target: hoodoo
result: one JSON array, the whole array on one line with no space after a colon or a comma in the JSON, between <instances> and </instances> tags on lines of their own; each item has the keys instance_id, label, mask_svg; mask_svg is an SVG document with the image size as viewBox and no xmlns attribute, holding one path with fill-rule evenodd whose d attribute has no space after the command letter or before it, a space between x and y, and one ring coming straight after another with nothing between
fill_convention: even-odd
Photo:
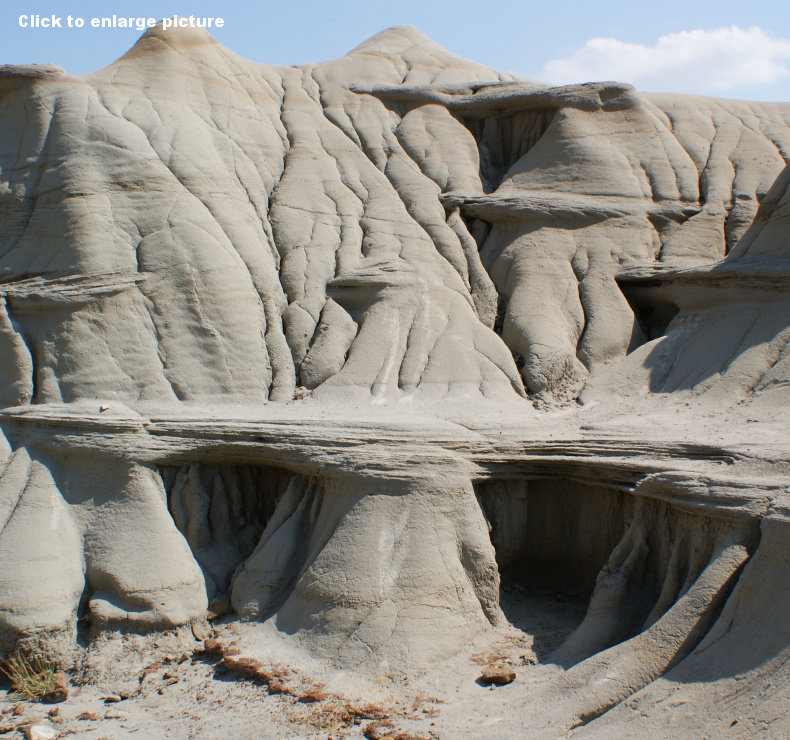
<instances>
[{"instance_id":1,"label":"hoodoo","mask_svg":"<svg viewBox=\"0 0 790 740\"><path fill-rule=\"evenodd\" d=\"M0 67L0 651L42 651L74 666L111 635L202 629L218 603L289 655L364 677L416 678L515 632L532 641L537 663L514 666L515 682L485 695L509 706L497 736L620 735L667 735L668 717L687 734L790 732L785 706L790 696L790 432L790 105L639 93L627 84L606 82L554 87L500 73L450 54L409 26L387 29L333 62L293 67L270 67L241 59L199 29L164 23L149 29L126 55L103 70L76 78L53 66ZM548 632L535 626L548 593L555 622ZM464 705L443 727L457 734L474 709Z\"/></svg>"}]
</instances>

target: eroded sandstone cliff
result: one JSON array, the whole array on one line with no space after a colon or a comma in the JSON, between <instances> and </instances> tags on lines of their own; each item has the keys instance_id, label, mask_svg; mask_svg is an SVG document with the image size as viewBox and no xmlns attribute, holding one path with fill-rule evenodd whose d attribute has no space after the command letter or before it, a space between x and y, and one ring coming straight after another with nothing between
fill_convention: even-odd
<instances>
[{"instance_id":1,"label":"eroded sandstone cliff","mask_svg":"<svg viewBox=\"0 0 790 740\"><path fill-rule=\"evenodd\" d=\"M641 93L610 82L555 88L505 75L449 54L412 28L390 28L331 63L271 68L239 58L203 32L156 27L112 66L81 78L47 66L2 68L0 89L0 644L48 644L67 654L104 631L164 629L203 620L209 602L228 597L240 619L261 620L324 661L369 672L416 671L456 653L507 620L500 606L500 572L529 586L537 578L584 593L588 616L548 660L566 669L523 703L537 733L658 719L666 691L691 693L697 703L742 702L760 723L760 683L769 665L786 696L790 629L780 620L757 627L787 600L787 508L790 306L785 294L790 274L790 106Z\"/></svg>"}]
</instances>

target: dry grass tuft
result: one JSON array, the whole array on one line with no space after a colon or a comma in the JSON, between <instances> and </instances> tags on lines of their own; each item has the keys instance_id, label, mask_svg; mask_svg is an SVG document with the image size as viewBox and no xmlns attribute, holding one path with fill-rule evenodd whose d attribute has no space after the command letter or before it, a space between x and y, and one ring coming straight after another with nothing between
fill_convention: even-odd
<instances>
[{"instance_id":1,"label":"dry grass tuft","mask_svg":"<svg viewBox=\"0 0 790 740\"><path fill-rule=\"evenodd\" d=\"M40 656L28 657L20 653L16 653L0 664L0 671L11 681L11 690L18 698L33 701L38 701L54 692L59 688L61 681L56 666Z\"/></svg>"}]
</instances>

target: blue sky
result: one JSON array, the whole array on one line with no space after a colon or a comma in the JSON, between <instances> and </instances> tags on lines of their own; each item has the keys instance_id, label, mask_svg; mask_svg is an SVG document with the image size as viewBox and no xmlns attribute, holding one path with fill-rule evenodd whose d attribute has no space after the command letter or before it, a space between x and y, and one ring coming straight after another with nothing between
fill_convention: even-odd
<instances>
[{"instance_id":1,"label":"blue sky","mask_svg":"<svg viewBox=\"0 0 790 740\"><path fill-rule=\"evenodd\" d=\"M381 29L398 24L412 24L450 51L497 68L554 83L610 78L630 82L642 90L672 91L763 100L790 100L790 2L786 0L666 0L662 2L626 4L607 0L537 2L526 0L393 0L389 3L316 0L262 0L252 3L215 2L79 0L70 2L5 0L0 5L0 63L55 62L76 75L110 64L137 40L140 31L114 29L20 29L17 18L23 14L91 17L112 15L161 17L173 14L224 17L225 26L213 35L238 54L262 63L287 64L320 61L341 55Z\"/></svg>"}]
</instances>

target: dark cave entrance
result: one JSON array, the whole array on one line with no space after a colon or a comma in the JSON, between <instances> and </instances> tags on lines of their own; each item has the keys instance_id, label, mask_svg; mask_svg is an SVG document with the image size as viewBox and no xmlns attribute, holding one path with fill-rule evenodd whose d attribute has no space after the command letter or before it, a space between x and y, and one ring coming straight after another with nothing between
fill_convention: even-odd
<instances>
[{"instance_id":1,"label":"dark cave entrance","mask_svg":"<svg viewBox=\"0 0 790 740\"><path fill-rule=\"evenodd\" d=\"M176 526L185 538L204 574L209 603L226 598L229 594L230 582L234 572L254 551L266 526L293 476L291 472L282 469L257 465L237 465L191 463L178 466L162 466L160 472L167 496L168 508Z\"/></svg>"},{"instance_id":2,"label":"dark cave entrance","mask_svg":"<svg viewBox=\"0 0 790 740\"><path fill-rule=\"evenodd\" d=\"M554 654L550 660L568 665L641 633L661 618L685 594L716 555L717 544L726 540L731 531L746 532L739 537L756 545L757 531L755 523L730 521L660 499L638 495L619 487L567 477L539 477L484 480L475 485L476 494L487 521L501 576L501 608L512 625L534 636L534 649L541 659ZM708 614L704 623L709 624L716 614ZM695 639L701 639L706 628Z\"/></svg>"}]
</instances>

